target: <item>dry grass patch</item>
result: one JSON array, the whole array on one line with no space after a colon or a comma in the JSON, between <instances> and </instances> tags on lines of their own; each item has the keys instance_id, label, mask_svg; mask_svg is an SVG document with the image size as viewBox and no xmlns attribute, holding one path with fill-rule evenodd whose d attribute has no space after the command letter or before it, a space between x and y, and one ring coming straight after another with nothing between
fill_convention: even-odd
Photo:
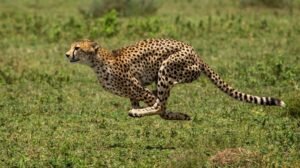
<instances>
[{"instance_id":1,"label":"dry grass patch","mask_svg":"<svg viewBox=\"0 0 300 168\"><path fill-rule=\"evenodd\" d=\"M219 167L228 166L248 167L260 167L258 166L262 164L262 159L261 155L256 152L253 152L243 148L239 147L240 148L228 148L222 151L217 152L216 154L209 158L210 162L212 162L213 166Z\"/></svg>"}]
</instances>

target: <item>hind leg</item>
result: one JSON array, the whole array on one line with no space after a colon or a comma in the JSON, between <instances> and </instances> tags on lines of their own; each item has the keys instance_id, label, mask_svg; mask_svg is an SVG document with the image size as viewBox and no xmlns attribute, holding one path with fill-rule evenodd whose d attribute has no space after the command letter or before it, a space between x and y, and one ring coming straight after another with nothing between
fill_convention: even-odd
<instances>
[{"instance_id":1,"label":"hind leg","mask_svg":"<svg viewBox=\"0 0 300 168\"><path fill-rule=\"evenodd\" d=\"M172 87L173 86L178 82L174 79L164 75L162 74L166 74L167 69L163 68L162 67L159 73L159 76L157 88L157 97L158 99L155 105L158 106L162 109L160 115L160 117L166 120L190 120L191 118L187 114L175 112L167 111L166 109L168 97L170 96L170 91Z\"/></svg>"},{"instance_id":2,"label":"hind leg","mask_svg":"<svg viewBox=\"0 0 300 168\"><path fill-rule=\"evenodd\" d=\"M161 118L168 120L189 120L191 119L190 116L189 116L186 114L177 112L173 112L165 110L166 111L162 111L164 112L160 114ZM153 90L152 93L153 94L156 96L157 96L157 90Z\"/></svg>"},{"instance_id":3,"label":"hind leg","mask_svg":"<svg viewBox=\"0 0 300 168\"><path fill-rule=\"evenodd\" d=\"M183 52L179 52L175 54L174 54L167 59L162 65L159 71L158 92L157 96L160 101L160 107L161 105L163 110L160 114L160 115L163 119L170 120L190 120L190 116L186 114L182 113L174 112L167 111L166 108L167 99L169 96L170 90L173 85L177 83L186 83L191 82L198 78L200 74L201 71L200 66L200 62L195 55L190 55L183 58L182 58L185 53Z\"/></svg>"},{"instance_id":4,"label":"hind leg","mask_svg":"<svg viewBox=\"0 0 300 168\"><path fill-rule=\"evenodd\" d=\"M158 72L157 91L156 96L157 98L155 102L148 103L144 101L149 107L144 108L140 109L133 109L129 112L138 116L152 115L159 114L163 119L170 120L190 120L189 116L185 114L172 112L166 110L167 101L170 94L170 90L175 84L180 83L192 82L193 80L197 79L200 73L199 59L194 55L187 55L186 51L181 51L169 56L162 64Z\"/></svg>"}]
</instances>

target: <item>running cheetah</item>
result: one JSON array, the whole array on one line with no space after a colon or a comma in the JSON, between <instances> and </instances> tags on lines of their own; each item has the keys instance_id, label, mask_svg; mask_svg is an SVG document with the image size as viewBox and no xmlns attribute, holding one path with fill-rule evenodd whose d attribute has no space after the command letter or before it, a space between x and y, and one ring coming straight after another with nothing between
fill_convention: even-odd
<instances>
[{"instance_id":1,"label":"running cheetah","mask_svg":"<svg viewBox=\"0 0 300 168\"><path fill-rule=\"evenodd\" d=\"M161 118L168 120L191 120L189 115L182 113L170 112L166 110L166 105L172 86L178 83L188 83L193 81L199 77L202 72L221 90L230 96L241 101L262 105L286 106L284 102L276 98L268 97L261 97L247 94L239 91L230 86L220 78L218 74L213 71L207 64L203 62L195 51L191 46L179 41L167 39L148 39L136 43L136 44L121 48L116 50L110 51L97 44L96 42L89 40L83 40L73 43L66 55L70 62L74 63L76 62L90 66L95 72L100 83L104 89L117 95L129 98L131 102L132 108L127 115L134 117L140 117L152 115L160 115ZM156 90L152 91L145 87L155 81L156 86ZM142 101L148 106L144 108L140 107L139 101Z\"/></svg>"}]
</instances>

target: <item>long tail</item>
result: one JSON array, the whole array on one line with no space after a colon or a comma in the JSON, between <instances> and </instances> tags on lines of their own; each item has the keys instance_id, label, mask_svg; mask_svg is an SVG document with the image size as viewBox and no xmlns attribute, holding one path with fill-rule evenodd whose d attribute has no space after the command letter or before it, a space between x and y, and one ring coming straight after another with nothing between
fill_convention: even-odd
<instances>
[{"instance_id":1,"label":"long tail","mask_svg":"<svg viewBox=\"0 0 300 168\"><path fill-rule=\"evenodd\" d=\"M201 67L201 68L209 79L221 90L230 96L238 100L250 103L258 104L260 105L279 106L284 107L285 105L285 103L281 100L276 98L270 97L263 97L251 95L241 92L237 90L230 86L220 78L220 76L211 69L207 64L203 63Z\"/></svg>"}]
</instances>

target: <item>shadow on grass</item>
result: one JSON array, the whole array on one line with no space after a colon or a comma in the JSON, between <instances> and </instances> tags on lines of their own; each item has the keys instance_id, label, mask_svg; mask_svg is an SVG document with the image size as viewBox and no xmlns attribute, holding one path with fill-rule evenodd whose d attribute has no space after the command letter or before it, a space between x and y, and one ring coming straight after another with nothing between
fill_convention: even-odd
<instances>
[{"instance_id":1,"label":"shadow on grass","mask_svg":"<svg viewBox=\"0 0 300 168\"><path fill-rule=\"evenodd\" d=\"M174 150L177 148L173 147L165 147L158 145L160 146L146 146L145 149L150 150Z\"/></svg>"},{"instance_id":2,"label":"shadow on grass","mask_svg":"<svg viewBox=\"0 0 300 168\"><path fill-rule=\"evenodd\" d=\"M148 145L144 147L144 149L149 150L175 150L176 148L172 146L168 146L164 147L166 146L156 145L158 146L152 146ZM116 143L114 144L110 144L112 145L107 146L107 148L131 148L121 143Z\"/></svg>"}]
</instances>

